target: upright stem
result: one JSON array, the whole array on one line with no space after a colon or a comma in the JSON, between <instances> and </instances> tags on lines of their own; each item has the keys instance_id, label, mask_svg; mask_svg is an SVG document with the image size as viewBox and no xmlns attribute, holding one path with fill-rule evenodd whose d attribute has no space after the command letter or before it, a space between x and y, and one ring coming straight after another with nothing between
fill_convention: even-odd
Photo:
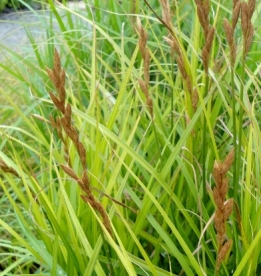
<instances>
[{"instance_id":1,"label":"upright stem","mask_svg":"<svg viewBox=\"0 0 261 276\"><path fill-rule=\"evenodd\" d=\"M207 137L207 129L206 125L207 125L206 121L207 111L204 115L203 124L203 139L202 156L202 169L203 187L203 203L205 198L206 200L207 195L206 188L206 182L207 184L206 177L206 163ZM208 91L209 81L209 77L210 76L206 75L206 80L204 92L203 99L203 101L206 96ZM208 108L204 108L204 110L206 111L207 109Z\"/></svg>"},{"instance_id":2,"label":"upright stem","mask_svg":"<svg viewBox=\"0 0 261 276\"><path fill-rule=\"evenodd\" d=\"M174 126L174 113L173 115L174 109L174 89L172 89L171 94L171 131L173 130ZM175 80L174 79L174 59L172 59L171 72L173 80L173 84ZM174 134L172 134L171 137L171 139L170 139L174 146Z\"/></svg>"},{"instance_id":3,"label":"upright stem","mask_svg":"<svg viewBox=\"0 0 261 276\"><path fill-rule=\"evenodd\" d=\"M237 205L239 198L238 194L239 181L239 177L242 171L241 168L241 156L242 134L242 128L243 114L243 110L242 106L243 102L243 96L244 88L243 83L245 76L245 58L243 53L242 69L241 76L241 81L239 101L239 112L238 135L238 145L237 142L237 134L235 105L234 82L234 72L232 72L232 77L231 82L232 80L233 106L233 142L235 150L235 160L233 166L233 197ZM238 247L238 240L237 242L238 236L237 232L238 234L237 222L235 218L233 221L234 240L233 247L234 247L233 251L235 252L234 265L238 264L239 260L239 253L240 251ZM244 49L243 52L244 54Z\"/></svg>"},{"instance_id":4,"label":"upright stem","mask_svg":"<svg viewBox=\"0 0 261 276\"><path fill-rule=\"evenodd\" d=\"M241 164L241 152L242 140L243 114L243 106L242 108L243 101L243 97L244 87L243 83L245 76L245 55L243 55L242 67L241 78L240 94L239 101L240 106L239 109L239 118L238 137L238 143L236 159L237 165L236 170L234 190L234 199L237 200L238 198L238 193L239 179ZM245 52L245 50L242 51Z\"/></svg>"},{"instance_id":5,"label":"upright stem","mask_svg":"<svg viewBox=\"0 0 261 276\"><path fill-rule=\"evenodd\" d=\"M233 115L232 113L233 127L233 143L235 154L235 160L233 164L233 179L234 195L233 197L235 201L237 197L237 192L235 188L237 187L237 160L238 156L237 139L237 135L236 116L236 105L235 92L234 73L234 69L232 66L231 71L231 79L232 105L232 109Z\"/></svg>"},{"instance_id":6,"label":"upright stem","mask_svg":"<svg viewBox=\"0 0 261 276\"><path fill-rule=\"evenodd\" d=\"M235 89L234 72L234 68L231 61L231 83L232 103L232 112L233 128L233 145L235 153L235 158L233 164L233 198L237 205L238 199L238 190L239 172L237 166L238 168L238 162L240 165L240 149L238 144L237 143L237 138L241 135L237 133L236 116L236 106ZM233 233L234 231L233 240L233 252L235 252L234 264L235 266L238 262L238 253L239 251L237 239L238 239L238 234L237 221L234 217L233 222Z\"/></svg>"}]
</instances>

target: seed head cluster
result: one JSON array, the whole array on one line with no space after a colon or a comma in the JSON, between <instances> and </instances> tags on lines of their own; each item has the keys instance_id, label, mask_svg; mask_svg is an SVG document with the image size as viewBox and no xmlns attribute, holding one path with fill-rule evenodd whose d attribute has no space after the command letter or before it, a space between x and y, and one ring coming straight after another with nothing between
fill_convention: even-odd
<instances>
[{"instance_id":1,"label":"seed head cluster","mask_svg":"<svg viewBox=\"0 0 261 276\"><path fill-rule=\"evenodd\" d=\"M61 68L61 64L60 57L56 49L54 55L54 69L46 68L48 75L53 84L56 89L58 96L55 96L54 93L50 92L50 96L55 106L60 112L62 114L61 117L55 118L51 116L50 121L52 125L57 131L58 135L65 147L67 156L67 165L60 165L64 172L77 182L84 193L85 194L81 196L84 201L91 205L93 209L97 211L101 215L105 228L107 229L111 236L113 236L113 234L109 218L103 206L100 202L96 200L91 190L90 183L87 172L86 150L82 142L80 141L78 132L72 123L72 108L69 102L66 105L65 80L65 70ZM69 157L68 146L66 142L68 138L72 141L74 145L79 156L83 171L82 176L79 176L75 173L70 164ZM65 138L63 133L63 132L65 133Z\"/></svg>"},{"instance_id":2,"label":"seed head cluster","mask_svg":"<svg viewBox=\"0 0 261 276\"><path fill-rule=\"evenodd\" d=\"M213 190L213 195L216 206L216 209L214 217L214 222L215 228L217 232L217 249L218 247L216 266L216 270L218 270L222 262L225 258L228 252L232 245L232 239L225 242L226 234L226 222L231 214L233 209L233 199L226 200L226 196L228 191L228 179L226 175L228 171L232 165L234 158L234 149L232 149L225 159L223 163L221 162L215 162L214 164L213 175L216 185Z\"/></svg>"}]
</instances>

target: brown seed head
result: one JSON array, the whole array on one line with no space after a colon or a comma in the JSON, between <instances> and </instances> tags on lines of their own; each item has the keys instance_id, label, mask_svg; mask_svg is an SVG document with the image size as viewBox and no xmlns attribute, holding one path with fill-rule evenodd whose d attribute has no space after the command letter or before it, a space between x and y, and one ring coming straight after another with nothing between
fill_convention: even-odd
<instances>
[{"instance_id":1,"label":"brown seed head","mask_svg":"<svg viewBox=\"0 0 261 276\"><path fill-rule=\"evenodd\" d=\"M237 4L238 2L239 4L240 0L233 0L233 10Z\"/></svg>"},{"instance_id":2,"label":"brown seed head","mask_svg":"<svg viewBox=\"0 0 261 276\"><path fill-rule=\"evenodd\" d=\"M227 19L225 17L223 24L226 35L227 40L230 47L231 48L233 44L234 38L233 40L234 31L230 25Z\"/></svg>"},{"instance_id":3,"label":"brown seed head","mask_svg":"<svg viewBox=\"0 0 261 276\"><path fill-rule=\"evenodd\" d=\"M223 172L221 173L226 174L231 167L233 163L234 159L235 152L233 147L232 149L228 154L223 163Z\"/></svg>"},{"instance_id":4,"label":"brown seed head","mask_svg":"<svg viewBox=\"0 0 261 276\"><path fill-rule=\"evenodd\" d=\"M193 90L192 89L192 83L190 75L187 74L185 81L186 83L187 90L192 97Z\"/></svg>"},{"instance_id":5,"label":"brown seed head","mask_svg":"<svg viewBox=\"0 0 261 276\"><path fill-rule=\"evenodd\" d=\"M210 52L214 38L215 29L212 27L210 27L208 32L205 45L203 48L202 53L202 60L204 69L206 74L208 74L209 58Z\"/></svg>"},{"instance_id":6,"label":"brown seed head","mask_svg":"<svg viewBox=\"0 0 261 276\"><path fill-rule=\"evenodd\" d=\"M206 41L206 44L205 44L208 50L209 52L211 48L213 43L215 31L214 27L210 27L209 30Z\"/></svg>"},{"instance_id":7,"label":"brown seed head","mask_svg":"<svg viewBox=\"0 0 261 276\"><path fill-rule=\"evenodd\" d=\"M210 1L208 0L204 0L203 2L202 0L203 6L203 7L205 15L207 15L208 17L210 10Z\"/></svg>"},{"instance_id":8,"label":"brown seed head","mask_svg":"<svg viewBox=\"0 0 261 276\"><path fill-rule=\"evenodd\" d=\"M77 151L79 155L83 169L86 169L87 168L86 159L86 151L82 143L79 141L77 145Z\"/></svg>"},{"instance_id":9,"label":"brown seed head","mask_svg":"<svg viewBox=\"0 0 261 276\"><path fill-rule=\"evenodd\" d=\"M199 97L198 92L196 88L194 88L193 91L192 100L192 104L194 112L198 109L197 108Z\"/></svg>"},{"instance_id":10,"label":"brown seed head","mask_svg":"<svg viewBox=\"0 0 261 276\"><path fill-rule=\"evenodd\" d=\"M50 68L46 67L46 71L49 77L53 84L54 82L55 84L55 80L53 72Z\"/></svg>"},{"instance_id":11,"label":"brown seed head","mask_svg":"<svg viewBox=\"0 0 261 276\"><path fill-rule=\"evenodd\" d=\"M225 257L231 245L231 241L227 242L224 244L226 232L226 222L232 212L233 208L233 199L225 200L228 189L228 179L226 175L233 162L234 158L234 148L229 153L225 159L223 163L215 161L213 171L213 177L216 183L216 187L214 187L213 191L213 195L216 205L216 209L214 217L214 225L217 233L216 237L217 239L217 243L218 251L216 263L216 271L218 270L222 261Z\"/></svg>"},{"instance_id":12,"label":"brown seed head","mask_svg":"<svg viewBox=\"0 0 261 276\"><path fill-rule=\"evenodd\" d=\"M216 188L218 187L214 187L213 191L213 195L215 203L218 209L222 209L223 207L224 200L221 194L220 193L219 189Z\"/></svg>"},{"instance_id":13,"label":"brown seed head","mask_svg":"<svg viewBox=\"0 0 261 276\"><path fill-rule=\"evenodd\" d=\"M159 0L160 4L161 4L162 12L162 17L164 22L171 28L172 25L171 16L169 4L169 1L167 0Z\"/></svg>"},{"instance_id":14,"label":"brown seed head","mask_svg":"<svg viewBox=\"0 0 261 276\"><path fill-rule=\"evenodd\" d=\"M55 47L54 56L54 71L60 73L61 69L61 65L60 58L59 54L56 48Z\"/></svg>"},{"instance_id":15,"label":"brown seed head","mask_svg":"<svg viewBox=\"0 0 261 276\"><path fill-rule=\"evenodd\" d=\"M241 3L239 0L234 7L233 9L232 18L232 26L234 32L236 25L237 24L240 13L241 7Z\"/></svg>"},{"instance_id":16,"label":"brown seed head","mask_svg":"<svg viewBox=\"0 0 261 276\"><path fill-rule=\"evenodd\" d=\"M226 221L229 217L231 214L233 210L233 208L234 200L232 199L230 199L226 201L224 205L224 212L223 210L224 221Z\"/></svg>"},{"instance_id":17,"label":"brown seed head","mask_svg":"<svg viewBox=\"0 0 261 276\"><path fill-rule=\"evenodd\" d=\"M209 17L210 5L210 1L208 0L203 1L201 0L195 0L195 2L197 6L197 12L199 21L204 31L204 35L205 39L207 38L209 30Z\"/></svg>"},{"instance_id":18,"label":"brown seed head","mask_svg":"<svg viewBox=\"0 0 261 276\"><path fill-rule=\"evenodd\" d=\"M241 19L242 29L243 35L246 41L248 29L250 24L250 20L248 16L248 6L246 2L242 2L241 5Z\"/></svg>"},{"instance_id":19,"label":"brown seed head","mask_svg":"<svg viewBox=\"0 0 261 276\"><path fill-rule=\"evenodd\" d=\"M248 5L248 13L249 19L251 19L255 9L256 1L257 0L249 0Z\"/></svg>"},{"instance_id":20,"label":"brown seed head","mask_svg":"<svg viewBox=\"0 0 261 276\"><path fill-rule=\"evenodd\" d=\"M231 61L231 65L233 68L235 63L236 57L236 46L234 36L234 31L233 27L231 27L227 19L225 17L224 22L224 27L226 35L227 40L229 45L230 51Z\"/></svg>"},{"instance_id":21,"label":"brown seed head","mask_svg":"<svg viewBox=\"0 0 261 276\"><path fill-rule=\"evenodd\" d=\"M217 186L221 185L223 176L221 172L222 172L222 163L215 161L214 164L213 173L213 177Z\"/></svg>"},{"instance_id":22,"label":"brown seed head","mask_svg":"<svg viewBox=\"0 0 261 276\"><path fill-rule=\"evenodd\" d=\"M64 118L65 122L66 120L66 125L69 126L71 125L71 118L72 112L70 103L68 103L65 109Z\"/></svg>"},{"instance_id":23,"label":"brown seed head","mask_svg":"<svg viewBox=\"0 0 261 276\"><path fill-rule=\"evenodd\" d=\"M248 31L248 35L245 43L245 54L244 52L245 56L246 56L250 49L252 42L254 33L254 29L252 23L249 27Z\"/></svg>"},{"instance_id":24,"label":"brown seed head","mask_svg":"<svg viewBox=\"0 0 261 276\"><path fill-rule=\"evenodd\" d=\"M64 172L72 178L78 182L79 179L75 172L68 166L62 164L60 165Z\"/></svg>"},{"instance_id":25,"label":"brown seed head","mask_svg":"<svg viewBox=\"0 0 261 276\"><path fill-rule=\"evenodd\" d=\"M141 24L140 18L138 16L137 18L137 31L139 35L139 47L143 60L145 59L146 53L146 47L148 36Z\"/></svg>"},{"instance_id":26,"label":"brown seed head","mask_svg":"<svg viewBox=\"0 0 261 276\"><path fill-rule=\"evenodd\" d=\"M65 70L62 70L61 72L59 86L58 91L61 103L64 105L65 105L66 92L65 91Z\"/></svg>"},{"instance_id":27,"label":"brown seed head","mask_svg":"<svg viewBox=\"0 0 261 276\"><path fill-rule=\"evenodd\" d=\"M146 101L146 103L149 109L150 115L153 119L153 113L154 115L153 110L153 103L151 98L149 96Z\"/></svg>"},{"instance_id":28,"label":"brown seed head","mask_svg":"<svg viewBox=\"0 0 261 276\"><path fill-rule=\"evenodd\" d=\"M65 112L65 107L57 97L51 92L49 93L52 100L54 104L57 108L59 110L63 113Z\"/></svg>"},{"instance_id":29,"label":"brown seed head","mask_svg":"<svg viewBox=\"0 0 261 276\"><path fill-rule=\"evenodd\" d=\"M146 97L148 97L148 88L144 80L140 79L139 78L138 82L141 89L145 96Z\"/></svg>"},{"instance_id":30,"label":"brown seed head","mask_svg":"<svg viewBox=\"0 0 261 276\"><path fill-rule=\"evenodd\" d=\"M222 247L219 252L217 257L216 270L217 271L219 270L221 263L226 257L226 256L228 253L231 247L233 242L232 240L228 240Z\"/></svg>"},{"instance_id":31,"label":"brown seed head","mask_svg":"<svg viewBox=\"0 0 261 276\"><path fill-rule=\"evenodd\" d=\"M104 225L111 235L113 234L109 218L105 210L101 204L97 201L92 193L87 173L86 156L86 151L83 144L79 140L79 134L76 129L71 123L72 119L72 108L69 102L65 107L65 99L66 94L64 86L65 84L65 71L61 68L61 64L59 55L56 49L54 55L54 68L53 70L46 68L47 73L57 90L59 97L55 96L51 91L50 96L56 108L62 112L63 116L61 119L54 119L51 115L50 120L52 126L56 128L59 136L63 143L65 148L66 160L70 161L69 158L68 149L66 141L63 137L62 128L66 135L71 139L75 146L78 154L80 158L83 169L83 174L80 179L70 166L62 165L61 166L65 173L75 180L76 180L78 184L86 195L82 195L82 199L91 205L101 216L103 220Z\"/></svg>"}]
</instances>

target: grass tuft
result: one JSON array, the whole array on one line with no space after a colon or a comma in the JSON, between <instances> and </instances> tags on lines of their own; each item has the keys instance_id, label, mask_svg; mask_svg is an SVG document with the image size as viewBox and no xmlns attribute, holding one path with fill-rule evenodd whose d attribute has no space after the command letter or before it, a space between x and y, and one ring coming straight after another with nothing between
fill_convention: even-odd
<instances>
[{"instance_id":1,"label":"grass tuft","mask_svg":"<svg viewBox=\"0 0 261 276\"><path fill-rule=\"evenodd\" d=\"M30 43L16 52L6 45L1 45L9 58L0 63L1 76L0 93L0 237L0 275L163 275L214 275L260 275L261 259L259 247L261 242L260 201L261 165L260 128L260 77L259 46L260 30L258 18L261 7L259 2L197 0L193 2L183 0L178 3L166 0L154 1L84 1L84 8L79 8L49 0L48 11L36 11L43 36L39 41L30 25L26 25Z\"/></svg>"}]
</instances>

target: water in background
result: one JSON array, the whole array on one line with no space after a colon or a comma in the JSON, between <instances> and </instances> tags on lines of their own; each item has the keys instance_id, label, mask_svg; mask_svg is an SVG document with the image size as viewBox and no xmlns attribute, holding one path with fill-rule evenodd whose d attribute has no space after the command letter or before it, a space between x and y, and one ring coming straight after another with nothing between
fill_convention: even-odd
<instances>
[{"instance_id":1,"label":"water in background","mask_svg":"<svg viewBox=\"0 0 261 276\"><path fill-rule=\"evenodd\" d=\"M33 37L39 48L48 43L56 44L55 47L59 48L59 40L62 41L62 36L64 35L61 31L55 17L50 10L47 9L43 10L31 10L19 11L6 14L0 14L0 61L7 59L11 59L15 56L11 53L17 53L22 55L25 57L32 53L32 45L27 34L30 33ZM84 2L73 2L68 4L70 9L74 9L76 15L71 13L73 21L78 22L80 26L90 33L92 27L80 17L78 15L86 15ZM58 5L57 9L65 25L68 25L68 19L66 15L66 11L62 5ZM48 26L50 26L50 22L51 20L56 34L50 37Z\"/></svg>"}]
</instances>

